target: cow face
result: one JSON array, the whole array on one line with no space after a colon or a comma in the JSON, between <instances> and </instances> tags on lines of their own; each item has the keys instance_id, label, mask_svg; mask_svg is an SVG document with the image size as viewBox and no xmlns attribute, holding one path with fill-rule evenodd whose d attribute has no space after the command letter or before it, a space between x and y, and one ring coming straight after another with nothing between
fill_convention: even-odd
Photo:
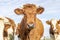
<instances>
[{"instance_id":1,"label":"cow face","mask_svg":"<svg viewBox=\"0 0 60 40\"><path fill-rule=\"evenodd\" d=\"M52 19L45 22L50 25L54 32L57 32L58 26L57 26L60 22L60 21L55 19Z\"/></svg>"},{"instance_id":2,"label":"cow face","mask_svg":"<svg viewBox=\"0 0 60 40\"><path fill-rule=\"evenodd\" d=\"M20 9L18 8L14 10L16 14L20 15L18 14L24 14L24 16L26 20L27 25L30 27L34 27L35 22L36 18L36 14L41 14L44 10L44 8L42 7L37 8L36 5L32 4L25 4L27 5L23 5L23 9Z\"/></svg>"},{"instance_id":3,"label":"cow face","mask_svg":"<svg viewBox=\"0 0 60 40\"><path fill-rule=\"evenodd\" d=\"M13 37L14 35L14 30L15 24L13 20L9 18L5 17L7 20L8 18L8 22L5 22L4 25L5 26L4 29L4 36L5 38L4 39L9 39L7 40L14 39ZM6 38L6 37L7 37L8 38Z\"/></svg>"}]
</instances>

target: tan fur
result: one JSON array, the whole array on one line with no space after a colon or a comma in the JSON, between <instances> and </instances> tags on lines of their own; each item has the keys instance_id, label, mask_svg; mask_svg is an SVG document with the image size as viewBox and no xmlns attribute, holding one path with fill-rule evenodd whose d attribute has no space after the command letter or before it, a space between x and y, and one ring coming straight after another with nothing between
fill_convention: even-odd
<instances>
[{"instance_id":1,"label":"tan fur","mask_svg":"<svg viewBox=\"0 0 60 40\"><path fill-rule=\"evenodd\" d=\"M44 28L43 30L43 25L41 21L42 20L40 20L36 18L36 25L34 29L30 31L29 35L30 39L31 40L41 40L39 39L43 36Z\"/></svg>"},{"instance_id":2,"label":"tan fur","mask_svg":"<svg viewBox=\"0 0 60 40\"><path fill-rule=\"evenodd\" d=\"M59 20L56 25L57 31L56 29L57 33L59 33L60 35L60 20Z\"/></svg>"},{"instance_id":3,"label":"tan fur","mask_svg":"<svg viewBox=\"0 0 60 40\"><path fill-rule=\"evenodd\" d=\"M44 10L44 8L42 7L37 8L36 5L32 4L25 4L27 5L23 5L23 9L20 9L18 8L14 10L17 15L22 14L24 14L24 18L22 20L20 24L19 23L17 29L16 34L19 34L19 36L21 39L22 40L40 40L40 39L43 35L44 30L43 25L41 21L41 19L40 21L37 17L36 19L36 14L41 14ZM27 25L29 24L34 24L34 28L30 30L31 29L28 29Z\"/></svg>"}]
</instances>

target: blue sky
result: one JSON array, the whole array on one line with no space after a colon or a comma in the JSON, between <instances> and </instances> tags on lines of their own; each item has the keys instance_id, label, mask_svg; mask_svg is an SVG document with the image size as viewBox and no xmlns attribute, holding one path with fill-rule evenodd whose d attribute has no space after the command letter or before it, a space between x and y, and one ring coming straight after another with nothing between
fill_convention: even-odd
<instances>
[{"instance_id":1,"label":"blue sky","mask_svg":"<svg viewBox=\"0 0 60 40\"><path fill-rule=\"evenodd\" d=\"M39 15L37 15L37 19L38 17L41 21L42 20L44 27L44 36L48 37L49 35L49 25L46 24L46 20L48 20L52 18L60 19L60 0L12 0L14 1L10 0L0 0L0 16L4 16L8 17L12 19L14 19L15 22L18 23L22 20L23 16L21 15L19 15L19 16L14 13L14 9L17 8L21 8L23 5L28 3L35 4L38 6L41 6L45 8L43 9L45 9L43 13Z\"/></svg>"}]
</instances>

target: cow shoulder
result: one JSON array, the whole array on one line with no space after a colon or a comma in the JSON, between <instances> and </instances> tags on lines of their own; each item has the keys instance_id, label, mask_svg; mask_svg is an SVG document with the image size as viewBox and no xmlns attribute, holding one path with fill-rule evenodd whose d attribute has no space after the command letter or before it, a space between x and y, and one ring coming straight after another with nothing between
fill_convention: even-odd
<instances>
[{"instance_id":1,"label":"cow shoulder","mask_svg":"<svg viewBox=\"0 0 60 40\"><path fill-rule=\"evenodd\" d=\"M36 18L36 29L41 30L39 32L41 35L41 37L44 31L44 27L42 21Z\"/></svg>"},{"instance_id":2,"label":"cow shoulder","mask_svg":"<svg viewBox=\"0 0 60 40\"><path fill-rule=\"evenodd\" d=\"M43 27L43 24L41 20L37 18L36 19L36 24L41 27Z\"/></svg>"}]
</instances>

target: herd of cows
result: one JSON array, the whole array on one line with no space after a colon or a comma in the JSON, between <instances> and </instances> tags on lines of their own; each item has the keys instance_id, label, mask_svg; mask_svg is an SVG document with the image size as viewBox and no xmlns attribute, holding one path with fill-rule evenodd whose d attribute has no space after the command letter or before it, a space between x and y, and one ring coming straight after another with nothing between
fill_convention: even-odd
<instances>
[{"instance_id":1,"label":"herd of cows","mask_svg":"<svg viewBox=\"0 0 60 40\"><path fill-rule=\"evenodd\" d=\"M22 39L20 40L40 40L44 33L44 26L41 20L39 20L36 16L36 14L42 14L42 13L44 10L44 8L39 6L38 8L36 5L32 4L26 4L22 6L24 7L20 9L21 8L17 8L13 11L18 15L23 14L24 16L21 22L21 23L16 24L13 19L6 17L1 17L0 15L0 40L14 40L14 35L15 35L19 36L17 37L21 39L18 40ZM46 24L50 25L50 29L49 30L51 31L49 31L51 39L54 40L60 40L60 20L54 19L50 19L52 20L48 20L47 19Z\"/></svg>"}]
</instances>

